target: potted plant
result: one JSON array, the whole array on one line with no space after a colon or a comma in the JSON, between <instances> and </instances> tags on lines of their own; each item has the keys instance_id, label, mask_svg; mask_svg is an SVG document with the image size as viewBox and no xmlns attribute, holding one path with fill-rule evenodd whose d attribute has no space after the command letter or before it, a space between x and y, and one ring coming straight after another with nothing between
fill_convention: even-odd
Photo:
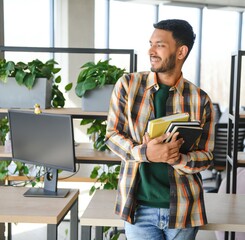
<instances>
[{"instance_id":1,"label":"potted plant","mask_svg":"<svg viewBox=\"0 0 245 240\"><path fill-rule=\"evenodd\" d=\"M42 108L57 107L63 107L65 103L65 99L62 92L59 89L58 85L61 81L61 76L54 77L61 69L59 68L55 68L56 62L52 59L44 63L37 59L27 63L19 62L15 64L13 61L7 61L4 59L0 59L0 107L5 108L33 108L37 102ZM66 91L70 90L73 84L68 84L65 88Z\"/></svg>"},{"instance_id":2,"label":"potted plant","mask_svg":"<svg viewBox=\"0 0 245 240\"><path fill-rule=\"evenodd\" d=\"M77 79L77 84L75 88L76 95L82 99L82 110L85 111L100 111L98 112L108 111L110 98L114 85L117 81L125 72L125 70L109 64L110 58L109 60L101 61L101 60L96 63L92 62L85 63L81 68L81 71Z\"/></svg>"},{"instance_id":3,"label":"potted plant","mask_svg":"<svg viewBox=\"0 0 245 240\"><path fill-rule=\"evenodd\" d=\"M16 64L12 61L7 61L4 59L0 59L0 107L16 107L16 99L14 99L16 94L14 94L12 88L6 88L7 85L17 87L20 92L23 88L28 92L26 93L33 91L36 95L40 94L34 90L40 79L45 77L48 84L48 88L50 96L49 98L49 102L43 102L43 104L57 108L64 107L65 103L65 98L63 94L59 88L59 83L61 83L61 76L54 77L54 75L60 71L60 68L55 68L54 65L57 64L54 60L50 60L44 63L39 60L34 60L31 62L26 63L20 62ZM28 176L30 171L29 166L25 164L20 162L12 161L6 160L8 161L0 161L0 181L2 181L10 174L17 174L21 176ZM5 145L6 136L9 131L9 125L7 117L2 117L0 120L0 145ZM33 108L37 103L41 105L40 101L36 101L37 98L34 98L34 102L32 98L29 102L25 102L26 105L22 108ZM33 187L36 183L36 182L40 181L40 176L41 170L38 166L35 170L35 181L30 181ZM8 95L12 95L14 103L9 103L3 96L7 98L6 94ZM65 91L69 91L72 87L72 83L65 85ZM9 168L11 164L14 168L14 171L10 173ZM2 105L4 103L9 104L8 106ZM17 96L21 93L18 92Z\"/></svg>"},{"instance_id":4,"label":"potted plant","mask_svg":"<svg viewBox=\"0 0 245 240\"><path fill-rule=\"evenodd\" d=\"M85 63L82 67L77 80L77 84L75 88L76 95L82 99L82 110L87 111L98 111L102 112L104 111L108 111L111 94L114 86L117 81L125 72L125 70L109 64L110 58L109 60L101 61L101 60L96 63L92 62ZM80 124L83 125L91 124L87 130L87 134L91 136L94 141L94 148L101 151L108 149L104 142L105 135L106 131L106 120L90 119L83 119Z\"/></svg>"}]
</instances>

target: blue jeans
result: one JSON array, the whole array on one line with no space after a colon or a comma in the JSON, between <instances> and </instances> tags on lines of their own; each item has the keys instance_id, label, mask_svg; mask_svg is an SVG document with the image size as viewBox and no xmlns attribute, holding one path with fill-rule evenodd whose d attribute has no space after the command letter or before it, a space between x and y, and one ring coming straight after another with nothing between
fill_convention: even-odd
<instances>
[{"instance_id":1,"label":"blue jeans","mask_svg":"<svg viewBox=\"0 0 245 240\"><path fill-rule=\"evenodd\" d=\"M138 206L135 213L135 221L133 225L125 221L125 232L127 240L194 240L198 230L198 227L189 228L181 229L168 229L169 215L169 209L161 208L153 208L145 206Z\"/></svg>"}]
</instances>

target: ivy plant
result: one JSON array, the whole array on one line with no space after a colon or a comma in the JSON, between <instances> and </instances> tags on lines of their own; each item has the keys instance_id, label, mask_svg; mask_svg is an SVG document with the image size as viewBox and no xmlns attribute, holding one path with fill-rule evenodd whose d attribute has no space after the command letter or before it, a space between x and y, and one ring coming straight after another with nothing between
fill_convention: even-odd
<instances>
[{"instance_id":1,"label":"ivy plant","mask_svg":"<svg viewBox=\"0 0 245 240\"><path fill-rule=\"evenodd\" d=\"M94 192L95 191L99 189L105 189L110 190L117 189L119 173L120 171L120 165L110 164L106 164L102 166L95 166L90 175L91 180L92 179L96 179L95 183L94 184L91 188L89 192L89 195L92 195Z\"/></svg>"},{"instance_id":2,"label":"ivy plant","mask_svg":"<svg viewBox=\"0 0 245 240\"><path fill-rule=\"evenodd\" d=\"M86 125L90 124L90 125L87 129L87 135L89 135L94 142L93 146L94 148L95 149L101 151L109 150L105 143L106 127L106 122L105 120L95 119L83 119L80 123L80 125Z\"/></svg>"}]
</instances>

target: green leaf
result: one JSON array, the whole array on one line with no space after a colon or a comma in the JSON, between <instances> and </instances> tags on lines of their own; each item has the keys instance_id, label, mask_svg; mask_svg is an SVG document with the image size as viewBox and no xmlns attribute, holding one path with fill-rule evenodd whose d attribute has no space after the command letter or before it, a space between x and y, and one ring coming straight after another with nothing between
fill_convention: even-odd
<instances>
[{"instance_id":1,"label":"green leaf","mask_svg":"<svg viewBox=\"0 0 245 240\"><path fill-rule=\"evenodd\" d=\"M12 61L8 61L6 64L6 70L9 72L14 71L15 67L15 63Z\"/></svg>"},{"instance_id":2,"label":"green leaf","mask_svg":"<svg viewBox=\"0 0 245 240\"><path fill-rule=\"evenodd\" d=\"M27 166L23 166L23 172L26 176L29 172L29 168Z\"/></svg>"},{"instance_id":3,"label":"green leaf","mask_svg":"<svg viewBox=\"0 0 245 240\"><path fill-rule=\"evenodd\" d=\"M80 123L80 125L86 125L91 123L94 122L94 119L82 119Z\"/></svg>"},{"instance_id":4,"label":"green leaf","mask_svg":"<svg viewBox=\"0 0 245 240\"><path fill-rule=\"evenodd\" d=\"M24 76L25 78L26 74L23 70L19 69L21 70L17 70L16 73L15 78L18 84L21 85L22 85L24 81Z\"/></svg>"},{"instance_id":5,"label":"green leaf","mask_svg":"<svg viewBox=\"0 0 245 240\"><path fill-rule=\"evenodd\" d=\"M36 78L36 76L32 74L28 73L28 75L27 73L24 79L24 83L25 85L28 89L32 89L33 85L34 86Z\"/></svg>"},{"instance_id":6,"label":"green leaf","mask_svg":"<svg viewBox=\"0 0 245 240\"><path fill-rule=\"evenodd\" d=\"M96 168L95 166L90 175L90 178L94 179L97 178L99 173L98 172L100 168L100 167L97 166Z\"/></svg>"},{"instance_id":7,"label":"green leaf","mask_svg":"<svg viewBox=\"0 0 245 240\"><path fill-rule=\"evenodd\" d=\"M15 163L17 170L20 170L22 167L22 163L18 161L13 162Z\"/></svg>"},{"instance_id":8,"label":"green leaf","mask_svg":"<svg viewBox=\"0 0 245 240\"><path fill-rule=\"evenodd\" d=\"M83 64L81 68L94 67L95 65L95 63L93 62L88 62L84 64L84 66Z\"/></svg>"},{"instance_id":9,"label":"green leaf","mask_svg":"<svg viewBox=\"0 0 245 240\"><path fill-rule=\"evenodd\" d=\"M76 95L80 97L84 96L84 95L86 91L87 90L84 90L82 86L83 84L83 82L80 82L80 84L79 82L75 88L75 91Z\"/></svg>"},{"instance_id":10,"label":"green leaf","mask_svg":"<svg viewBox=\"0 0 245 240\"><path fill-rule=\"evenodd\" d=\"M18 62L15 66L16 69L19 70L26 70L28 67L28 65L22 62Z\"/></svg>"},{"instance_id":11,"label":"green leaf","mask_svg":"<svg viewBox=\"0 0 245 240\"><path fill-rule=\"evenodd\" d=\"M52 68L52 72L55 74L61 71L61 68ZM56 64L57 64L57 63L56 62Z\"/></svg>"},{"instance_id":12,"label":"green leaf","mask_svg":"<svg viewBox=\"0 0 245 240\"><path fill-rule=\"evenodd\" d=\"M34 181L31 182L32 187L35 187L36 186L36 182Z\"/></svg>"},{"instance_id":13,"label":"green leaf","mask_svg":"<svg viewBox=\"0 0 245 240\"><path fill-rule=\"evenodd\" d=\"M72 89L73 83L70 83L66 85L65 88L66 91L70 91Z\"/></svg>"},{"instance_id":14,"label":"green leaf","mask_svg":"<svg viewBox=\"0 0 245 240\"><path fill-rule=\"evenodd\" d=\"M49 79L52 75L52 68L51 68L48 66L43 65L40 70L40 75L47 77Z\"/></svg>"},{"instance_id":15,"label":"green leaf","mask_svg":"<svg viewBox=\"0 0 245 240\"><path fill-rule=\"evenodd\" d=\"M104 228L103 226L103 233L107 233L109 229L110 231L111 227L109 227L105 226Z\"/></svg>"},{"instance_id":16,"label":"green leaf","mask_svg":"<svg viewBox=\"0 0 245 240\"><path fill-rule=\"evenodd\" d=\"M55 83L60 83L61 81L61 76L59 76L55 79Z\"/></svg>"},{"instance_id":17,"label":"green leaf","mask_svg":"<svg viewBox=\"0 0 245 240\"><path fill-rule=\"evenodd\" d=\"M112 238L110 239L113 240L118 240L120 236L121 233L119 232L115 234L114 234Z\"/></svg>"},{"instance_id":18,"label":"green leaf","mask_svg":"<svg viewBox=\"0 0 245 240\"><path fill-rule=\"evenodd\" d=\"M96 190L95 186L92 186L89 191L89 195L92 195L95 191Z\"/></svg>"},{"instance_id":19,"label":"green leaf","mask_svg":"<svg viewBox=\"0 0 245 240\"><path fill-rule=\"evenodd\" d=\"M53 66L53 65L58 64L54 59L51 59L47 61L46 62L45 64Z\"/></svg>"},{"instance_id":20,"label":"green leaf","mask_svg":"<svg viewBox=\"0 0 245 240\"><path fill-rule=\"evenodd\" d=\"M86 79L82 84L82 87L85 91L94 89L94 87L95 89L97 85L95 79L91 77L91 78Z\"/></svg>"}]
</instances>

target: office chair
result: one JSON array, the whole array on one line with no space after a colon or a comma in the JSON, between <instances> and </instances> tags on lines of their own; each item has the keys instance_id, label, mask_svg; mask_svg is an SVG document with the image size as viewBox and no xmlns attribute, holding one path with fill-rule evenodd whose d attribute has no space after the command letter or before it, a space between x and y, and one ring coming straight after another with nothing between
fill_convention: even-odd
<instances>
[{"instance_id":1,"label":"office chair","mask_svg":"<svg viewBox=\"0 0 245 240\"><path fill-rule=\"evenodd\" d=\"M215 126L215 139L213 155L213 161L214 165L208 170L212 170L212 176L213 177L204 179L204 181L213 180L215 180L215 187L204 187L205 192L218 192L218 190L222 180L222 173L226 168L227 145L228 137L228 124L226 123L216 123ZM240 124L238 132L238 151L243 151L244 149L245 128L245 124Z\"/></svg>"}]
</instances>

